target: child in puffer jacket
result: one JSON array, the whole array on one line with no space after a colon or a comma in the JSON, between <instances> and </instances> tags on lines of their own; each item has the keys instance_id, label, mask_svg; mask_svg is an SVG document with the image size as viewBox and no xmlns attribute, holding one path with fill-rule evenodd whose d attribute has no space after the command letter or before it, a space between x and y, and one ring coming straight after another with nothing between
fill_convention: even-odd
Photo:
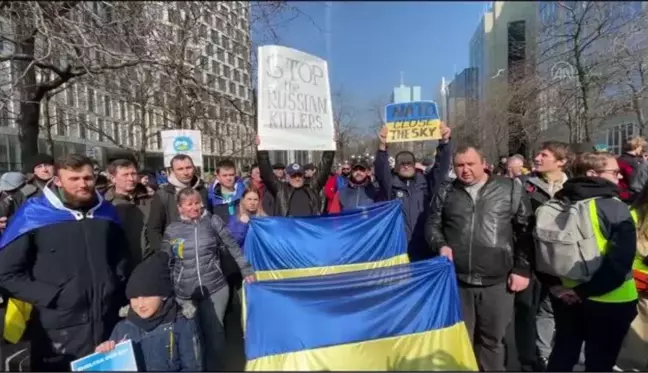
<instances>
[{"instance_id":1,"label":"child in puffer jacket","mask_svg":"<svg viewBox=\"0 0 648 373\"><path fill-rule=\"evenodd\" d=\"M169 257L164 253L156 253L139 264L133 272L127 284L126 295L131 304L119 311L121 316L126 318L116 325L109 340L96 347L96 352L107 352L113 350L117 344L128 339L132 340L139 371L162 372L202 371L203 365L197 327L192 314L195 310L179 307L173 295L173 286L168 266Z\"/></svg>"}]
</instances>

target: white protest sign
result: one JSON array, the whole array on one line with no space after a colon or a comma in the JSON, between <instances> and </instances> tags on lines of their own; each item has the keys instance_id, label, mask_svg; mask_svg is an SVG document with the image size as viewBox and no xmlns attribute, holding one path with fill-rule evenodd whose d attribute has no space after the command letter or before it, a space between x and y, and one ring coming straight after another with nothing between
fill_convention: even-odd
<instances>
[{"instance_id":1,"label":"white protest sign","mask_svg":"<svg viewBox=\"0 0 648 373\"><path fill-rule=\"evenodd\" d=\"M163 130L161 133L165 167L169 167L171 159L178 154L185 154L191 157L195 166L202 168L203 164L202 142L201 133L199 130Z\"/></svg>"},{"instance_id":2,"label":"white protest sign","mask_svg":"<svg viewBox=\"0 0 648 373\"><path fill-rule=\"evenodd\" d=\"M258 133L260 140L259 150L312 150L316 151L335 150L333 115L327 64L325 60L294 49L275 45L259 47L258 88Z\"/></svg>"}]
</instances>

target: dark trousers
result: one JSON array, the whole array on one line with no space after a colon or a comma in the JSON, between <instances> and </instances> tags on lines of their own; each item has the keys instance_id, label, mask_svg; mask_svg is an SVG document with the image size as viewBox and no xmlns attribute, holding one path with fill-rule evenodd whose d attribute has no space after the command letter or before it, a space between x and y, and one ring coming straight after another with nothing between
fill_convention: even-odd
<instances>
[{"instance_id":1,"label":"dark trousers","mask_svg":"<svg viewBox=\"0 0 648 373\"><path fill-rule=\"evenodd\" d=\"M533 275L528 287L524 291L516 293L514 306L515 312L514 320L515 340L517 352L521 370L527 372L537 371L538 365L538 359L536 345L536 337L537 333L536 322L540 295L541 285Z\"/></svg>"},{"instance_id":2,"label":"dark trousers","mask_svg":"<svg viewBox=\"0 0 648 373\"><path fill-rule=\"evenodd\" d=\"M585 342L585 371L592 372L611 372L615 364L623 342L631 323L637 314L636 301L623 303L605 303L586 300L579 304L569 305L551 295L552 306L554 313L556 331L554 347L550 356L547 371L553 372L572 371L579 359L582 345Z\"/></svg>"},{"instance_id":3,"label":"dark trousers","mask_svg":"<svg viewBox=\"0 0 648 373\"><path fill-rule=\"evenodd\" d=\"M477 361L482 371L505 371L505 353L504 341L507 327L512 318L514 303L514 295L508 291L506 283L489 286L472 286L459 283L459 289L461 301L463 318L472 342Z\"/></svg>"}]
</instances>

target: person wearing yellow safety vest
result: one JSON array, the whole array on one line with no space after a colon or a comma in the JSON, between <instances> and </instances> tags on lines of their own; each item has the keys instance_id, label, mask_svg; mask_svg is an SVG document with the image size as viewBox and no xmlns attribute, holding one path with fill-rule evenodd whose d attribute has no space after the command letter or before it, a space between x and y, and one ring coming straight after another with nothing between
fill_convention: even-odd
<instances>
[{"instance_id":1,"label":"person wearing yellow safety vest","mask_svg":"<svg viewBox=\"0 0 648 373\"><path fill-rule=\"evenodd\" d=\"M585 371L612 371L626 334L637 313L637 292L632 275L632 268L636 247L636 231L628 207L619 198L618 182L620 170L614 155L610 153L591 152L579 155L575 161L572 170L574 177L566 182L554 198L571 203L591 199L589 216L602 260L600 266L593 274L589 281L578 284L565 279L551 278L550 289L556 329L555 344L549 359L547 371L572 371L579 359L582 346L585 342Z\"/></svg>"},{"instance_id":2,"label":"person wearing yellow safety vest","mask_svg":"<svg viewBox=\"0 0 648 373\"><path fill-rule=\"evenodd\" d=\"M633 263L633 275L639 296L637 309L638 313L637 317L633 321L624 341L622 349L617 360L617 365L624 370L636 369L642 371L648 370L648 356L646 352L648 348L648 228L648 188L644 186L631 208L631 213L637 228L637 249L635 259Z\"/></svg>"}]
</instances>

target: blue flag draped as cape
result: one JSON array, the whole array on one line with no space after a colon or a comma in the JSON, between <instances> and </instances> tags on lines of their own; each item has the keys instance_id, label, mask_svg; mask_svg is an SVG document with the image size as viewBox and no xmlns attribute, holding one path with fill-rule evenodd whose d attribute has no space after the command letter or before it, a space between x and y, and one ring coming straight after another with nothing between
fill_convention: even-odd
<instances>
[{"instance_id":1,"label":"blue flag draped as cape","mask_svg":"<svg viewBox=\"0 0 648 373\"><path fill-rule=\"evenodd\" d=\"M84 215L81 212L66 208L58 198L53 191L46 187L41 195L27 200L18 210L11 219L6 229L0 238L0 250L4 249L7 245L19 237L39 228L63 222L80 220L85 219L102 219L111 221L117 224L121 224L114 206L110 203L105 201L101 195L97 192L98 203Z\"/></svg>"}]
</instances>

